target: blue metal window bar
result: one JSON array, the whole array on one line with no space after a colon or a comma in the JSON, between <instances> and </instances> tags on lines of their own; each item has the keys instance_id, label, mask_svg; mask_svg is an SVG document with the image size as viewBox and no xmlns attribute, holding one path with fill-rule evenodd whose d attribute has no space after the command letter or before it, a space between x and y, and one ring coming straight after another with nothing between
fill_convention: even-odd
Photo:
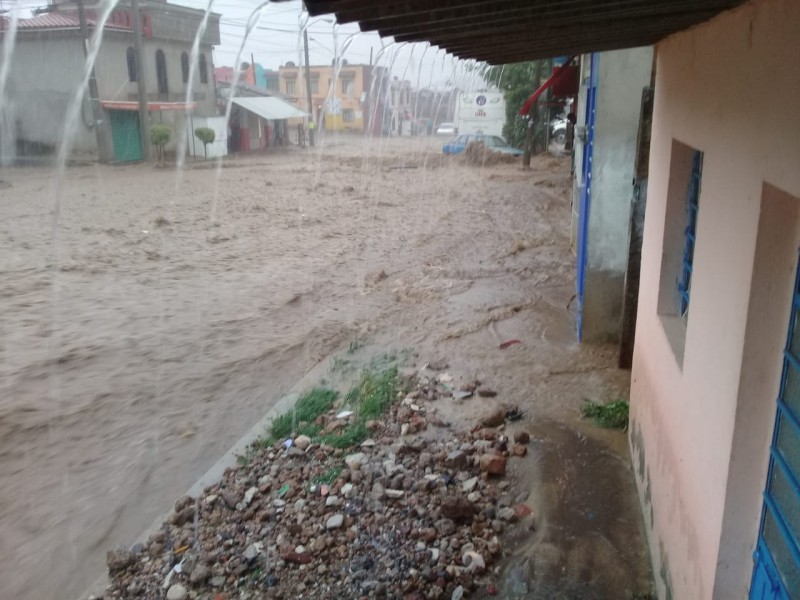
<instances>
[{"instance_id":1,"label":"blue metal window bar","mask_svg":"<svg viewBox=\"0 0 800 600\"><path fill-rule=\"evenodd\" d=\"M793 592L797 594L798 579L797 575L800 571L800 532L797 522L787 518L795 507L787 506L787 498L777 495L773 485L775 481L774 473L777 469L788 487L794 502L800 502L800 475L797 471L800 464L800 457L787 453L800 443L800 415L796 409L800 404L800 387L787 385L790 376L800 382L800 358L794 354L796 327L800 326L797 320L800 313L800 269L795 282L788 338L784 352L783 369L770 454L770 459L760 526L759 539L754 558L756 563L751 588L751 598L789 598ZM771 544L764 533L768 517L775 523L780 540L786 548L776 548L774 539Z\"/></svg>"},{"instance_id":2,"label":"blue metal window bar","mask_svg":"<svg viewBox=\"0 0 800 600\"><path fill-rule=\"evenodd\" d=\"M693 267L693 259L696 237L696 228L698 209L698 203L702 174L703 153L699 151L694 151L692 159L692 169L689 184L687 190L687 224L684 232L685 238L685 243L682 261L682 268L680 277L678 281L679 309L679 315L684 318L687 314L690 298L691 279Z\"/></svg>"}]
</instances>

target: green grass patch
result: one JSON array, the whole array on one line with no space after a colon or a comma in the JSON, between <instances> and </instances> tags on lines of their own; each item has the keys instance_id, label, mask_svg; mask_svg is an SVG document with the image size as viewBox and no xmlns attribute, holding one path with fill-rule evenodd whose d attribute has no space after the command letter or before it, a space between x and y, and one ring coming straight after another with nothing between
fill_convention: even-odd
<instances>
[{"instance_id":1,"label":"green grass patch","mask_svg":"<svg viewBox=\"0 0 800 600\"><path fill-rule=\"evenodd\" d=\"M382 415L397 398L398 374L397 368L393 367L382 371L366 370L362 373L359 383L346 396L347 403L357 413L359 420L374 419Z\"/></svg>"},{"instance_id":2,"label":"green grass patch","mask_svg":"<svg viewBox=\"0 0 800 600\"><path fill-rule=\"evenodd\" d=\"M277 441L285 439L293 434L309 436L313 441L329 445L338 449L346 449L357 445L366 440L369 434L366 424L367 420L379 418L397 400L398 386L398 372L396 367L380 369L367 369L362 373L358 383L346 396L346 403L355 414L351 423L337 431L325 434L321 426L315 423L316 419L330 410L333 406L337 396L336 391L326 388L313 388L297 401L294 409L280 415L274 419L266 436L254 443L255 447L269 448ZM243 457L243 465L248 461L249 457Z\"/></svg>"},{"instance_id":3,"label":"green grass patch","mask_svg":"<svg viewBox=\"0 0 800 600\"><path fill-rule=\"evenodd\" d=\"M313 479L313 483L318 484L326 484L331 485L338 478L341 473L342 469L341 467L335 467L330 469L326 472L318 476Z\"/></svg>"},{"instance_id":4,"label":"green grass patch","mask_svg":"<svg viewBox=\"0 0 800 600\"><path fill-rule=\"evenodd\" d=\"M357 421L347 426L338 432L324 435L319 438L319 442L338 449L347 449L358 445L367 439L369 433L363 421Z\"/></svg>"},{"instance_id":5,"label":"green grass patch","mask_svg":"<svg viewBox=\"0 0 800 600\"><path fill-rule=\"evenodd\" d=\"M582 409L583 416L590 418L598 425L605 428L623 429L627 429L629 417L629 403L623 400L619 400L605 405L590 401L586 401Z\"/></svg>"},{"instance_id":6,"label":"green grass patch","mask_svg":"<svg viewBox=\"0 0 800 600\"><path fill-rule=\"evenodd\" d=\"M268 436L262 440L262 445L267 446L272 445L275 441L289 437L301 422L306 424L296 433L312 437L318 434L320 427L313 423L317 418L331 409L337 396L337 391L325 388L314 388L297 400L294 408L276 417L270 427Z\"/></svg>"}]
</instances>

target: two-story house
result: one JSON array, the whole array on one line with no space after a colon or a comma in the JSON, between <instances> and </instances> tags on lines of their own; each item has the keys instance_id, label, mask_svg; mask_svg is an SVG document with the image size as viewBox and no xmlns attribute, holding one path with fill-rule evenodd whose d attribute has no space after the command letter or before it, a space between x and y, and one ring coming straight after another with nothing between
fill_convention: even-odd
<instances>
[{"instance_id":1,"label":"two-story house","mask_svg":"<svg viewBox=\"0 0 800 600\"><path fill-rule=\"evenodd\" d=\"M2 147L16 154L48 154L56 151L61 142L68 108L83 78L87 65L77 3L57 0L48 11L30 18L19 19L2 112L6 126L3 134L14 139ZM204 16L204 11L170 4L163 0L142 0L140 7L143 44L142 65L150 123L167 123L173 128L172 147L187 132L185 115L212 116L217 114L212 59L212 46L219 43L219 15L211 12L197 55L192 90L187 99L187 87L190 79L192 46ZM139 103L133 17L130 3L122 0L113 11L106 23L95 67L100 118L94 119L88 89L80 118L71 137L73 153L111 161L140 160L143 146L139 124ZM87 3L85 13L89 34L93 33L101 16L101 4ZM8 35L10 19L1 18L0 33Z\"/></svg>"},{"instance_id":2,"label":"two-story house","mask_svg":"<svg viewBox=\"0 0 800 600\"><path fill-rule=\"evenodd\" d=\"M344 131L363 132L381 116L371 113L377 113L377 103L369 101L372 82L372 66L359 64L349 64L344 60L339 69L332 65L297 67L292 61L279 68L280 84L280 92L299 108L308 112L306 77L310 78L313 116L319 128L331 131ZM371 96L377 99L378 95L374 89ZM338 69L338 76L334 81Z\"/></svg>"}]
</instances>

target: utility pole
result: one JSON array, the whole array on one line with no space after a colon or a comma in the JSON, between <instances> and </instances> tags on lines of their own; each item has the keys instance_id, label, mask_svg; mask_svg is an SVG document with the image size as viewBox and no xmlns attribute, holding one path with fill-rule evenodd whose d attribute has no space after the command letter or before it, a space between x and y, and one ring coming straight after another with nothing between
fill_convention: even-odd
<instances>
[{"instance_id":1,"label":"utility pole","mask_svg":"<svg viewBox=\"0 0 800 600\"><path fill-rule=\"evenodd\" d=\"M253 86L257 86L256 78L256 74L254 56L252 52L251 53L251 70L253 78Z\"/></svg>"},{"instance_id":2,"label":"utility pole","mask_svg":"<svg viewBox=\"0 0 800 600\"><path fill-rule=\"evenodd\" d=\"M99 102L99 94L95 70L92 66L88 83L89 99L92 112L93 123L97 141L98 152L98 156L101 162L109 160L105 135L104 121ZM84 0L77 0L81 37L85 57L88 58L89 50L89 35L85 11Z\"/></svg>"},{"instance_id":3,"label":"utility pole","mask_svg":"<svg viewBox=\"0 0 800 600\"><path fill-rule=\"evenodd\" d=\"M310 71L308 35L306 28L304 31L304 43L306 72L306 88L308 108L309 117L308 118L308 123L309 143L310 147L314 147L315 143L314 118L314 108L312 102L312 95Z\"/></svg>"},{"instance_id":4,"label":"utility pole","mask_svg":"<svg viewBox=\"0 0 800 600\"><path fill-rule=\"evenodd\" d=\"M138 0L132 0L133 23L134 29L134 47L137 87L138 103L139 123L142 152L142 157L144 161L149 160L150 154L150 149L148 125L149 115L147 105L144 59L142 42L141 21L141 17Z\"/></svg>"}]
</instances>

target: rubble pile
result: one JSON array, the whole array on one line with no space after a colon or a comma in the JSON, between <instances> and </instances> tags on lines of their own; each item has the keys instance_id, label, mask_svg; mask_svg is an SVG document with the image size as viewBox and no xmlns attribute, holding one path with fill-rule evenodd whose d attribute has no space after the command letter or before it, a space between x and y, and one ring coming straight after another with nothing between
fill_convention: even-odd
<instances>
[{"instance_id":1,"label":"rubble pile","mask_svg":"<svg viewBox=\"0 0 800 600\"><path fill-rule=\"evenodd\" d=\"M382 419L367 422L370 437L355 448L339 450L301 435L252 451L240 467L226 471L222 480L204 490L198 498L185 497L177 501L169 520L142 545L108 552L108 565L112 583L103 598L231 599L262 598L380 598L409 600L462 598L476 590L495 595L496 564L503 554L502 533L510 528L532 524L531 508L524 504L525 495L514 498L505 473L510 460L527 453L528 435L519 431L514 442L504 435L502 414L491 414L470 432L449 433L445 442L428 430L428 420L445 427L426 411L425 402L437 400L443 386L426 380L400 402L390 407ZM323 427L354 417L333 410L319 418Z\"/></svg>"},{"instance_id":2,"label":"rubble pile","mask_svg":"<svg viewBox=\"0 0 800 600\"><path fill-rule=\"evenodd\" d=\"M513 164L519 162L519 157L513 155L493 151L482 142L471 142L465 150L464 155L465 160L468 164L485 166L486 165L493 165L506 163Z\"/></svg>"}]
</instances>

